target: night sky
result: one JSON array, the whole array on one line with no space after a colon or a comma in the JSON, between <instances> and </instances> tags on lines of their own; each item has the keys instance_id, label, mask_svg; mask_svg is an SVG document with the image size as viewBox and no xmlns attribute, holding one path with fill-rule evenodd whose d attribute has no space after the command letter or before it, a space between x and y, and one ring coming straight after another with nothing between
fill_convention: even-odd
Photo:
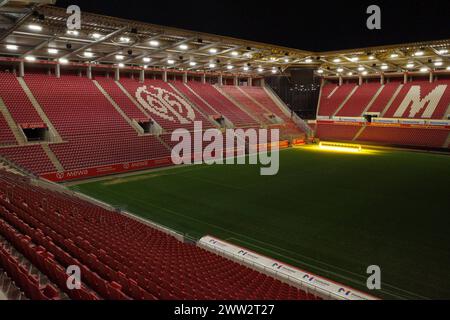
<instances>
[{"instance_id":1,"label":"night sky","mask_svg":"<svg viewBox=\"0 0 450 320\"><path fill-rule=\"evenodd\" d=\"M161 0L95 0L75 1L57 0L57 6L66 7L71 4L76 4L86 11L162 25L268 43L300 49L316 51L324 51L421 41L437 40L450 38L450 0L434 0L420 1L412 0L368 1L364 0L356 1L343 0L337 1L260 1L246 0L242 1L222 0L173 1ZM372 31L366 28L366 8L372 4L380 5L382 12L382 30Z\"/></svg>"}]
</instances>

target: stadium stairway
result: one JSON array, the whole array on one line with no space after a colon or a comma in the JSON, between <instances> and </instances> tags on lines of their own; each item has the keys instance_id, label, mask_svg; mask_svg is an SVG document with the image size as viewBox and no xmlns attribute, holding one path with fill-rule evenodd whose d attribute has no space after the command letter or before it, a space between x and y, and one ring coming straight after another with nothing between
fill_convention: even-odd
<instances>
[{"instance_id":1,"label":"stadium stairway","mask_svg":"<svg viewBox=\"0 0 450 320\"><path fill-rule=\"evenodd\" d=\"M248 107L243 104L242 101L236 99L236 96L230 94L230 89L226 89L228 88L226 86L222 86L214 85L214 88L220 92L220 94L227 98L230 101L243 112L245 113L251 118L259 125L262 126L264 123L264 119L263 121L262 116L258 116L253 112L249 112Z\"/></svg>"},{"instance_id":2,"label":"stadium stairway","mask_svg":"<svg viewBox=\"0 0 450 320\"><path fill-rule=\"evenodd\" d=\"M63 141L61 137L56 129L44 111L39 103L36 99L28 86L23 78L19 77L17 79L20 85L39 116L44 122L47 128L49 129L50 137L51 142L55 142L56 143L61 142Z\"/></svg>"},{"instance_id":3,"label":"stadium stairway","mask_svg":"<svg viewBox=\"0 0 450 320\"><path fill-rule=\"evenodd\" d=\"M23 133L12 118L11 114L8 109L4 103L3 99L0 96L0 137L1 141L5 144L15 144L24 145L26 142L26 138Z\"/></svg>"},{"instance_id":4,"label":"stadium stairway","mask_svg":"<svg viewBox=\"0 0 450 320\"><path fill-rule=\"evenodd\" d=\"M139 125L134 119L134 121L130 118L128 116L110 95L100 84L97 80L93 80L94 84L110 103L115 109L122 117L138 134L143 135L145 130L141 127Z\"/></svg>"},{"instance_id":5,"label":"stadium stairway","mask_svg":"<svg viewBox=\"0 0 450 320\"><path fill-rule=\"evenodd\" d=\"M190 100L190 98L181 91L179 89L174 83L169 83L171 82L168 83L174 92L175 92L180 96L184 98L192 107L206 119L209 121L212 126L217 128L220 126L214 120L213 121L209 115L204 112L203 111L203 110L196 105L195 102Z\"/></svg>"}]
</instances>

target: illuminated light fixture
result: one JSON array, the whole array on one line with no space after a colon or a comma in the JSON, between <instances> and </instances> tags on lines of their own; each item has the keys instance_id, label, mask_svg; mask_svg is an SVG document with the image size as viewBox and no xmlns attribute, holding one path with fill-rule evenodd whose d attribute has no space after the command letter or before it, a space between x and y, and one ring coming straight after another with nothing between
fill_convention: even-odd
<instances>
[{"instance_id":1,"label":"illuminated light fixture","mask_svg":"<svg viewBox=\"0 0 450 320\"><path fill-rule=\"evenodd\" d=\"M149 42L150 46L154 47L158 47L160 45L159 41L153 40L152 40Z\"/></svg>"},{"instance_id":2,"label":"illuminated light fixture","mask_svg":"<svg viewBox=\"0 0 450 320\"><path fill-rule=\"evenodd\" d=\"M320 69L316 71L318 72L316 73L322 74L325 72L321 69Z\"/></svg>"},{"instance_id":3,"label":"illuminated light fixture","mask_svg":"<svg viewBox=\"0 0 450 320\"><path fill-rule=\"evenodd\" d=\"M446 66L448 67L445 69L450 71L450 66Z\"/></svg>"},{"instance_id":4,"label":"illuminated light fixture","mask_svg":"<svg viewBox=\"0 0 450 320\"><path fill-rule=\"evenodd\" d=\"M77 36L79 35L79 32L76 30L67 30L67 32L66 32L68 35Z\"/></svg>"},{"instance_id":5,"label":"illuminated light fixture","mask_svg":"<svg viewBox=\"0 0 450 320\"><path fill-rule=\"evenodd\" d=\"M291 61L287 58L285 58L284 61L285 63L289 63Z\"/></svg>"},{"instance_id":6,"label":"illuminated light fixture","mask_svg":"<svg viewBox=\"0 0 450 320\"><path fill-rule=\"evenodd\" d=\"M272 72L274 74L278 73L277 72L277 70L276 69L272 69L271 73Z\"/></svg>"},{"instance_id":7,"label":"illuminated light fixture","mask_svg":"<svg viewBox=\"0 0 450 320\"><path fill-rule=\"evenodd\" d=\"M236 57L240 54L236 51L232 51L231 54L232 56Z\"/></svg>"},{"instance_id":8,"label":"illuminated light fixture","mask_svg":"<svg viewBox=\"0 0 450 320\"><path fill-rule=\"evenodd\" d=\"M171 65L172 65L176 62L174 60L170 59L166 61L168 62L167 63Z\"/></svg>"},{"instance_id":9,"label":"illuminated light fixture","mask_svg":"<svg viewBox=\"0 0 450 320\"><path fill-rule=\"evenodd\" d=\"M434 64L434 66L439 67L443 65L443 62L441 61L436 61Z\"/></svg>"},{"instance_id":10,"label":"illuminated light fixture","mask_svg":"<svg viewBox=\"0 0 450 320\"><path fill-rule=\"evenodd\" d=\"M324 142L320 142L319 147L320 149L328 151L341 152L358 153L362 151L362 149L361 145L355 145L342 143Z\"/></svg>"},{"instance_id":11,"label":"illuminated light fixture","mask_svg":"<svg viewBox=\"0 0 450 320\"><path fill-rule=\"evenodd\" d=\"M84 57L89 58L91 58L95 55L91 52L86 51L85 53L84 51Z\"/></svg>"},{"instance_id":12,"label":"illuminated light fixture","mask_svg":"<svg viewBox=\"0 0 450 320\"><path fill-rule=\"evenodd\" d=\"M26 56L25 59L26 60L30 62L32 62L36 61L36 58L33 56Z\"/></svg>"},{"instance_id":13,"label":"illuminated light fixture","mask_svg":"<svg viewBox=\"0 0 450 320\"><path fill-rule=\"evenodd\" d=\"M42 31L43 27L42 29L42 26L34 24L30 24L29 26L28 24L28 28L33 31L38 31L38 32Z\"/></svg>"},{"instance_id":14,"label":"illuminated light fixture","mask_svg":"<svg viewBox=\"0 0 450 320\"><path fill-rule=\"evenodd\" d=\"M389 56L392 58L397 58L400 56L398 54L394 53Z\"/></svg>"},{"instance_id":15,"label":"illuminated light fixture","mask_svg":"<svg viewBox=\"0 0 450 320\"><path fill-rule=\"evenodd\" d=\"M359 58L357 57L352 57L351 59L350 57L350 61L355 62L359 61Z\"/></svg>"},{"instance_id":16,"label":"illuminated light fixture","mask_svg":"<svg viewBox=\"0 0 450 320\"><path fill-rule=\"evenodd\" d=\"M420 72L425 73L429 71L430 70L426 67L424 67L420 69Z\"/></svg>"},{"instance_id":17,"label":"illuminated light fixture","mask_svg":"<svg viewBox=\"0 0 450 320\"><path fill-rule=\"evenodd\" d=\"M69 63L68 59L64 58L60 58L58 59L59 63L64 64L65 64Z\"/></svg>"},{"instance_id":18,"label":"illuminated light fixture","mask_svg":"<svg viewBox=\"0 0 450 320\"><path fill-rule=\"evenodd\" d=\"M231 69L235 68L231 65L227 65L227 69L229 70L233 70Z\"/></svg>"},{"instance_id":19,"label":"illuminated light fixture","mask_svg":"<svg viewBox=\"0 0 450 320\"><path fill-rule=\"evenodd\" d=\"M116 55L115 58L117 60L124 60L124 56L122 55Z\"/></svg>"},{"instance_id":20,"label":"illuminated light fixture","mask_svg":"<svg viewBox=\"0 0 450 320\"><path fill-rule=\"evenodd\" d=\"M414 67L414 64L413 63L409 63L405 66L410 69Z\"/></svg>"},{"instance_id":21,"label":"illuminated light fixture","mask_svg":"<svg viewBox=\"0 0 450 320\"><path fill-rule=\"evenodd\" d=\"M254 56L250 53L248 52L243 55L247 58L251 58Z\"/></svg>"},{"instance_id":22,"label":"illuminated light fixture","mask_svg":"<svg viewBox=\"0 0 450 320\"><path fill-rule=\"evenodd\" d=\"M215 54L219 51L218 50L214 48L210 48L212 49L209 49L209 53L214 54Z\"/></svg>"},{"instance_id":23,"label":"illuminated light fixture","mask_svg":"<svg viewBox=\"0 0 450 320\"><path fill-rule=\"evenodd\" d=\"M6 48L9 50L14 51L18 50L18 46L16 45L15 45L10 44L6 45Z\"/></svg>"},{"instance_id":24,"label":"illuminated light fixture","mask_svg":"<svg viewBox=\"0 0 450 320\"><path fill-rule=\"evenodd\" d=\"M368 72L367 71L363 71L362 74L364 76L368 75Z\"/></svg>"},{"instance_id":25,"label":"illuminated light fixture","mask_svg":"<svg viewBox=\"0 0 450 320\"><path fill-rule=\"evenodd\" d=\"M198 64L196 62L192 61L188 64L191 66L195 66Z\"/></svg>"},{"instance_id":26,"label":"illuminated light fixture","mask_svg":"<svg viewBox=\"0 0 450 320\"><path fill-rule=\"evenodd\" d=\"M351 76L354 74L352 72L347 72L349 73L346 75Z\"/></svg>"},{"instance_id":27,"label":"illuminated light fixture","mask_svg":"<svg viewBox=\"0 0 450 320\"><path fill-rule=\"evenodd\" d=\"M417 56L423 56L424 54L424 52L422 51L417 51L417 53L416 51L414 55Z\"/></svg>"},{"instance_id":28,"label":"illuminated light fixture","mask_svg":"<svg viewBox=\"0 0 450 320\"><path fill-rule=\"evenodd\" d=\"M94 33L93 35L92 33L92 38L97 39L99 39L103 36L102 35L98 33Z\"/></svg>"},{"instance_id":29,"label":"illuminated light fixture","mask_svg":"<svg viewBox=\"0 0 450 320\"><path fill-rule=\"evenodd\" d=\"M143 60L143 62L147 63L151 61L151 58L147 57L144 57Z\"/></svg>"},{"instance_id":30,"label":"illuminated light fixture","mask_svg":"<svg viewBox=\"0 0 450 320\"><path fill-rule=\"evenodd\" d=\"M339 68L338 67L337 72L339 72L339 73L344 71L344 69L343 68Z\"/></svg>"},{"instance_id":31,"label":"illuminated light fixture","mask_svg":"<svg viewBox=\"0 0 450 320\"><path fill-rule=\"evenodd\" d=\"M179 47L179 49L183 50L187 50L188 48L189 47L185 44L181 44Z\"/></svg>"},{"instance_id":32,"label":"illuminated light fixture","mask_svg":"<svg viewBox=\"0 0 450 320\"><path fill-rule=\"evenodd\" d=\"M382 65L381 68L382 70L386 70L389 69L388 65Z\"/></svg>"},{"instance_id":33,"label":"illuminated light fixture","mask_svg":"<svg viewBox=\"0 0 450 320\"><path fill-rule=\"evenodd\" d=\"M245 71L249 71L249 67L248 66L244 66L243 69Z\"/></svg>"},{"instance_id":34,"label":"illuminated light fixture","mask_svg":"<svg viewBox=\"0 0 450 320\"><path fill-rule=\"evenodd\" d=\"M120 37L119 41L123 43L129 43L130 42L130 38L126 37Z\"/></svg>"},{"instance_id":35,"label":"illuminated light fixture","mask_svg":"<svg viewBox=\"0 0 450 320\"><path fill-rule=\"evenodd\" d=\"M360 71L360 72L365 70L366 69L362 66L360 66L359 68L358 66L358 71Z\"/></svg>"},{"instance_id":36,"label":"illuminated light fixture","mask_svg":"<svg viewBox=\"0 0 450 320\"><path fill-rule=\"evenodd\" d=\"M307 63L312 63L313 60L310 58L309 58L304 61Z\"/></svg>"},{"instance_id":37,"label":"illuminated light fixture","mask_svg":"<svg viewBox=\"0 0 450 320\"><path fill-rule=\"evenodd\" d=\"M447 54L448 54L449 51L446 49L441 49L443 50L439 50L438 53L442 55Z\"/></svg>"},{"instance_id":38,"label":"illuminated light fixture","mask_svg":"<svg viewBox=\"0 0 450 320\"><path fill-rule=\"evenodd\" d=\"M125 64L124 63L120 63L117 65L121 68L125 67Z\"/></svg>"},{"instance_id":39,"label":"illuminated light fixture","mask_svg":"<svg viewBox=\"0 0 450 320\"><path fill-rule=\"evenodd\" d=\"M263 68L258 68L257 71L261 73L264 71Z\"/></svg>"},{"instance_id":40,"label":"illuminated light fixture","mask_svg":"<svg viewBox=\"0 0 450 320\"><path fill-rule=\"evenodd\" d=\"M335 63L337 63L341 62L341 59L340 58L336 58L332 61Z\"/></svg>"},{"instance_id":41,"label":"illuminated light fixture","mask_svg":"<svg viewBox=\"0 0 450 320\"><path fill-rule=\"evenodd\" d=\"M49 48L48 51L49 54L58 54L59 50L53 48Z\"/></svg>"},{"instance_id":42,"label":"illuminated light fixture","mask_svg":"<svg viewBox=\"0 0 450 320\"><path fill-rule=\"evenodd\" d=\"M212 63L210 63L209 66L209 68L215 68L216 66L216 64Z\"/></svg>"},{"instance_id":43,"label":"illuminated light fixture","mask_svg":"<svg viewBox=\"0 0 450 320\"><path fill-rule=\"evenodd\" d=\"M375 58L375 57L371 55L370 57L369 55L369 60L374 60Z\"/></svg>"}]
</instances>

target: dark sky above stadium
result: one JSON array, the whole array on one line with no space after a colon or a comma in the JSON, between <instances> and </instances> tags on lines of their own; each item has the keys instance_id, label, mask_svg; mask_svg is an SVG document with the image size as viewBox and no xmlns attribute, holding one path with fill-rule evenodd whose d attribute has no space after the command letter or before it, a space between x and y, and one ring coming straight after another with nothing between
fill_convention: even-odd
<instances>
[{"instance_id":1,"label":"dark sky above stadium","mask_svg":"<svg viewBox=\"0 0 450 320\"><path fill-rule=\"evenodd\" d=\"M86 11L140 21L256 41L307 50L324 51L421 41L445 39L450 37L450 0L431 0L421 1L411 0L369 1L365 0L355 1L346 0L334 1L305 1L301 0L293 1L215 0L178 1L156 0L59 0L56 5L66 7L71 4L76 4ZM375 31L368 30L366 26L367 15L366 10L370 4L380 5L382 12L382 29Z\"/></svg>"}]
</instances>

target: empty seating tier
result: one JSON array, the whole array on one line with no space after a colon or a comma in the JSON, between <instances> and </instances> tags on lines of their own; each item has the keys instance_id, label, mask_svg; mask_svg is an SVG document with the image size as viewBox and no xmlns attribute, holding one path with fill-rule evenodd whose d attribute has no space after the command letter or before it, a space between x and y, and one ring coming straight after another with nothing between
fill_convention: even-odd
<instances>
[{"instance_id":1,"label":"empty seating tier","mask_svg":"<svg viewBox=\"0 0 450 320\"><path fill-rule=\"evenodd\" d=\"M25 127L34 126L43 127L44 123L27 96L19 82L14 74L0 72L0 97L8 109L15 122L20 126Z\"/></svg>"},{"instance_id":2,"label":"empty seating tier","mask_svg":"<svg viewBox=\"0 0 450 320\"><path fill-rule=\"evenodd\" d=\"M30 185L27 180L0 170L0 233L37 268L72 299L147 299L174 299L178 300L189 299L316 299L316 297L273 278L219 256L193 245L183 243L168 235L121 214L104 209L71 196ZM66 282L68 276L65 271L68 266L79 266L82 275L83 283L81 289L68 290ZM0 263L7 259L9 252L2 249ZM41 290L48 293L47 299L53 297L52 290ZM9 272L16 273L18 267L12 267Z\"/></svg>"},{"instance_id":3,"label":"empty seating tier","mask_svg":"<svg viewBox=\"0 0 450 320\"><path fill-rule=\"evenodd\" d=\"M42 174L46 173L55 172L56 170L54 166L48 157L41 145L28 145L26 146L10 147L0 148L0 155L2 156L23 168L33 173L38 174Z\"/></svg>"},{"instance_id":4,"label":"empty seating tier","mask_svg":"<svg viewBox=\"0 0 450 320\"><path fill-rule=\"evenodd\" d=\"M125 132L135 132L115 109L95 85L92 81L84 77L69 75L65 75L60 78L53 76L38 74L28 74L25 79L32 92L51 121L63 138L71 139L71 137L102 134L102 133Z\"/></svg>"},{"instance_id":5,"label":"empty seating tier","mask_svg":"<svg viewBox=\"0 0 450 320\"><path fill-rule=\"evenodd\" d=\"M221 89L244 108L255 118L261 122L266 124L271 122L263 115L267 114L271 114L268 110L264 109L256 103L237 87L235 86L222 86Z\"/></svg>"},{"instance_id":6,"label":"empty seating tier","mask_svg":"<svg viewBox=\"0 0 450 320\"><path fill-rule=\"evenodd\" d=\"M204 84L195 82L191 82L187 85L210 105L222 115L226 117L230 121L237 127L258 126L257 122L227 98L222 95L215 87L209 84Z\"/></svg>"},{"instance_id":7,"label":"empty seating tier","mask_svg":"<svg viewBox=\"0 0 450 320\"><path fill-rule=\"evenodd\" d=\"M194 129L194 121L201 121L204 127L208 128L213 127L210 121L197 111L190 101L181 96L167 83L161 80L147 80L143 84L136 80L132 79L122 78L120 82L133 97L141 104L143 108L149 112L150 116L168 132L171 132L176 129L181 128L192 130Z\"/></svg>"},{"instance_id":8,"label":"empty seating tier","mask_svg":"<svg viewBox=\"0 0 450 320\"><path fill-rule=\"evenodd\" d=\"M5 145L16 144L17 142L13 133L10 129L10 128L2 113L0 113L0 145ZM0 154L1 156L1 151Z\"/></svg>"}]
</instances>

